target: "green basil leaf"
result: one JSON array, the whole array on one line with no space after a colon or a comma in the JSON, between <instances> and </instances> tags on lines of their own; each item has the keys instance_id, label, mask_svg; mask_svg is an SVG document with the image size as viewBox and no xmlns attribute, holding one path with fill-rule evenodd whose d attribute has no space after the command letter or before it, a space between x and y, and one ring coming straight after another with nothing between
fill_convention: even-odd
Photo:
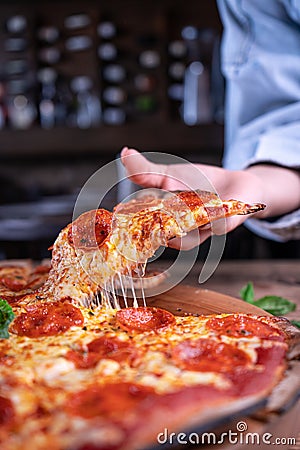
<instances>
[{"instance_id":1,"label":"green basil leaf","mask_svg":"<svg viewBox=\"0 0 300 450\"><path fill-rule=\"evenodd\" d=\"M291 323L295 326L299 328L300 328L300 321L295 320L291 320Z\"/></svg>"},{"instance_id":2,"label":"green basil leaf","mask_svg":"<svg viewBox=\"0 0 300 450\"><path fill-rule=\"evenodd\" d=\"M0 299L0 339L5 339L9 338L8 328L15 316L13 311L10 305L4 300Z\"/></svg>"},{"instance_id":3,"label":"green basil leaf","mask_svg":"<svg viewBox=\"0 0 300 450\"><path fill-rule=\"evenodd\" d=\"M245 301L249 303L253 303L254 301L254 289L253 284L254 283L250 282L240 290L240 297Z\"/></svg>"},{"instance_id":4,"label":"green basil leaf","mask_svg":"<svg viewBox=\"0 0 300 450\"><path fill-rule=\"evenodd\" d=\"M276 316L284 315L296 309L296 304L282 297L271 295L270 296L266 296L259 299L253 302L253 304Z\"/></svg>"}]
</instances>

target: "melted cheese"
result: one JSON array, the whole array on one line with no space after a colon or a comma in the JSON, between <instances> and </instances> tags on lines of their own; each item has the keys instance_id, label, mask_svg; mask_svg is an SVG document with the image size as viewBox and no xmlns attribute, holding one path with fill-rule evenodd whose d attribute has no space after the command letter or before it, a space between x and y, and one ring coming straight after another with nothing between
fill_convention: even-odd
<instances>
[{"instance_id":1,"label":"melted cheese","mask_svg":"<svg viewBox=\"0 0 300 450\"><path fill-rule=\"evenodd\" d=\"M29 338L11 334L10 339L5 343L8 353L14 356L14 362L11 366L0 365L1 394L11 399L18 415L18 426L15 433L8 433L3 437L5 445L0 440L1 450L47 450L51 442L51 450L61 450L80 447L80 443L85 443L88 435L88 442L103 442L111 432L111 442L122 438L122 430L101 418L96 418L95 422L78 417L67 416L63 409L68 395L72 396L83 389L96 385L115 382L120 383L126 381L152 387L159 394L172 393L181 388L198 385L215 387L226 391L231 385L229 379L220 373L185 370L177 366L170 357L167 350L186 340L210 338L216 340L220 339L214 332L205 328L207 317L176 317L176 323L158 332L151 331L140 333L131 333L120 329L117 325L115 319L116 310L101 308L92 310L81 307L84 318L83 328L73 327L61 335L36 338ZM132 367L128 362L120 362L107 358L101 359L94 367L87 369L77 369L74 363L64 357L71 350L87 349L88 344L101 336L112 337L128 343L137 351L137 358ZM255 338L240 339L222 336L221 341L238 346L250 356L250 366L256 362L255 350L260 342ZM37 407L48 413L40 416L35 414ZM271 345L284 345L282 342ZM268 346L268 340L262 344Z\"/></svg>"}]
</instances>

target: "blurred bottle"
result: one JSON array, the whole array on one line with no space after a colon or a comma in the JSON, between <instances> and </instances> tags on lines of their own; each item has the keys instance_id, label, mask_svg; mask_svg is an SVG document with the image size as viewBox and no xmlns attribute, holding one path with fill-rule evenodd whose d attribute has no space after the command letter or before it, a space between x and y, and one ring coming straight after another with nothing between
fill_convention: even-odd
<instances>
[{"instance_id":1,"label":"blurred bottle","mask_svg":"<svg viewBox=\"0 0 300 450\"><path fill-rule=\"evenodd\" d=\"M5 128L6 124L6 120L7 114L5 103L5 87L3 82L0 82L0 129L1 129Z\"/></svg>"},{"instance_id":2,"label":"blurred bottle","mask_svg":"<svg viewBox=\"0 0 300 450\"><path fill-rule=\"evenodd\" d=\"M39 70L38 75L38 79L40 83L40 98L39 107L40 123L42 128L49 129L55 127L55 108L56 86L57 72L52 68L48 67Z\"/></svg>"},{"instance_id":3,"label":"blurred bottle","mask_svg":"<svg viewBox=\"0 0 300 450\"><path fill-rule=\"evenodd\" d=\"M8 107L9 123L13 128L23 130L28 129L32 125L36 118L37 114L36 108L32 100L27 96L20 94L9 99Z\"/></svg>"},{"instance_id":4,"label":"blurred bottle","mask_svg":"<svg viewBox=\"0 0 300 450\"><path fill-rule=\"evenodd\" d=\"M203 35L195 26L187 26L182 29L182 37L186 45L188 62L184 76L184 89L182 115L185 123L190 126L211 122L212 118L211 92L210 81L210 69L204 56Z\"/></svg>"},{"instance_id":5,"label":"blurred bottle","mask_svg":"<svg viewBox=\"0 0 300 450\"><path fill-rule=\"evenodd\" d=\"M20 34L25 32L27 28L27 20L25 16L21 15L14 15L10 17L9 17L6 22L6 28L9 33L14 34Z\"/></svg>"},{"instance_id":6,"label":"blurred bottle","mask_svg":"<svg viewBox=\"0 0 300 450\"><path fill-rule=\"evenodd\" d=\"M125 123L126 119L126 114L124 110L122 108L118 107L109 107L103 110L103 122L109 125L121 125Z\"/></svg>"},{"instance_id":7,"label":"blurred bottle","mask_svg":"<svg viewBox=\"0 0 300 450\"><path fill-rule=\"evenodd\" d=\"M220 39L221 38L217 37L214 46L212 56L211 81L212 105L213 113L213 117L216 122L220 124L224 124L224 114L225 92L225 79L221 71L220 43Z\"/></svg>"},{"instance_id":8,"label":"blurred bottle","mask_svg":"<svg viewBox=\"0 0 300 450\"><path fill-rule=\"evenodd\" d=\"M92 41L91 37L87 35L82 35L78 36L73 36L68 38L65 42L65 46L66 50L73 52L77 52L87 50L92 47L93 42Z\"/></svg>"},{"instance_id":9,"label":"blurred bottle","mask_svg":"<svg viewBox=\"0 0 300 450\"><path fill-rule=\"evenodd\" d=\"M117 29L115 24L111 21L103 21L98 25L97 30L98 36L105 40L113 39L116 35L117 33Z\"/></svg>"},{"instance_id":10,"label":"blurred bottle","mask_svg":"<svg viewBox=\"0 0 300 450\"><path fill-rule=\"evenodd\" d=\"M116 46L112 43L108 42L105 42L98 47L98 55L100 59L106 62L110 62L116 59L118 54Z\"/></svg>"},{"instance_id":11,"label":"blurred bottle","mask_svg":"<svg viewBox=\"0 0 300 450\"><path fill-rule=\"evenodd\" d=\"M122 65L118 64L109 64L103 68L103 78L106 82L111 83L120 83L125 80L126 76L126 72L124 67Z\"/></svg>"},{"instance_id":12,"label":"blurred bottle","mask_svg":"<svg viewBox=\"0 0 300 450\"><path fill-rule=\"evenodd\" d=\"M45 44L52 45L58 41L60 33L58 28L54 26L41 26L37 31L37 36L40 42Z\"/></svg>"},{"instance_id":13,"label":"blurred bottle","mask_svg":"<svg viewBox=\"0 0 300 450\"><path fill-rule=\"evenodd\" d=\"M175 59L179 59L183 60L185 58L187 51L186 45L184 41L182 40L173 40L175 41L171 41L168 46L168 52L171 57Z\"/></svg>"},{"instance_id":14,"label":"blurred bottle","mask_svg":"<svg viewBox=\"0 0 300 450\"><path fill-rule=\"evenodd\" d=\"M90 77L84 76L79 76L71 79L71 87L72 91L76 94L76 102L77 104L75 116L76 118L76 126L82 129L86 129L91 127L95 127L99 125L101 121L101 107L100 102L98 98L92 91L93 83Z\"/></svg>"},{"instance_id":15,"label":"blurred bottle","mask_svg":"<svg viewBox=\"0 0 300 450\"><path fill-rule=\"evenodd\" d=\"M43 47L39 49L38 54L38 58L41 63L49 65L54 65L59 62L61 58L61 54L60 50L56 47L52 46Z\"/></svg>"},{"instance_id":16,"label":"blurred bottle","mask_svg":"<svg viewBox=\"0 0 300 450\"><path fill-rule=\"evenodd\" d=\"M117 86L112 86L105 88L103 91L103 100L107 103L111 105L121 105L125 100L125 96L126 98L125 92L121 87Z\"/></svg>"},{"instance_id":17,"label":"blurred bottle","mask_svg":"<svg viewBox=\"0 0 300 450\"><path fill-rule=\"evenodd\" d=\"M64 25L66 29L74 31L80 29L88 27L91 23L91 21L90 17L86 14L74 14L67 16L64 21Z\"/></svg>"},{"instance_id":18,"label":"blurred bottle","mask_svg":"<svg viewBox=\"0 0 300 450\"><path fill-rule=\"evenodd\" d=\"M158 51L154 50L145 50L139 54L139 62L142 67L148 69L152 69L157 68L160 64L160 55Z\"/></svg>"},{"instance_id":19,"label":"blurred bottle","mask_svg":"<svg viewBox=\"0 0 300 450\"><path fill-rule=\"evenodd\" d=\"M183 119L186 124L190 126L211 122L212 118L212 113L210 91L209 74L202 62L198 61L193 61L186 69L184 79L183 106Z\"/></svg>"}]
</instances>

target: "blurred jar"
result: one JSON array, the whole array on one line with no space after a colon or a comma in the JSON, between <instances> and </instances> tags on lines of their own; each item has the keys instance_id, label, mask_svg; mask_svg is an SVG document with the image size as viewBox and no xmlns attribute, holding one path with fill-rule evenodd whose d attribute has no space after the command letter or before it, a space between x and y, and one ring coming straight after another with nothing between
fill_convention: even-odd
<instances>
[{"instance_id":1,"label":"blurred jar","mask_svg":"<svg viewBox=\"0 0 300 450\"><path fill-rule=\"evenodd\" d=\"M13 128L23 130L28 129L32 125L36 118L37 114L36 108L34 104L30 98L24 95L20 94L10 99L8 105L8 109L9 123Z\"/></svg>"}]
</instances>

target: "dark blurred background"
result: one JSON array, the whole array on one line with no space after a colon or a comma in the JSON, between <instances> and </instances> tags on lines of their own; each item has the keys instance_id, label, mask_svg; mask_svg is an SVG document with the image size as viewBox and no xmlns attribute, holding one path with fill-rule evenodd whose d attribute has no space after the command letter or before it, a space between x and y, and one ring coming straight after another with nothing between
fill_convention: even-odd
<instances>
[{"instance_id":1,"label":"dark blurred background","mask_svg":"<svg viewBox=\"0 0 300 450\"><path fill-rule=\"evenodd\" d=\"M211 0L163 0L41 1L0 1L0 258L30 258L39 259L50 256L49 248L61 228L71 221L74 202L82 186L95 171L113 159L124 145L135 147L143 151L157 151L175 154L194 162L221 164L223 143L224 80L220 72L219 51L222 29L215 2ZM300 256L299 241L282 244L266 241L241 227L228 236L224 258L295 258ZM118 189L110 191L102 206L111 209L118 199ZM209 244L205 244L199 255L204 254Z\"/></svg>"}]
</instances>

